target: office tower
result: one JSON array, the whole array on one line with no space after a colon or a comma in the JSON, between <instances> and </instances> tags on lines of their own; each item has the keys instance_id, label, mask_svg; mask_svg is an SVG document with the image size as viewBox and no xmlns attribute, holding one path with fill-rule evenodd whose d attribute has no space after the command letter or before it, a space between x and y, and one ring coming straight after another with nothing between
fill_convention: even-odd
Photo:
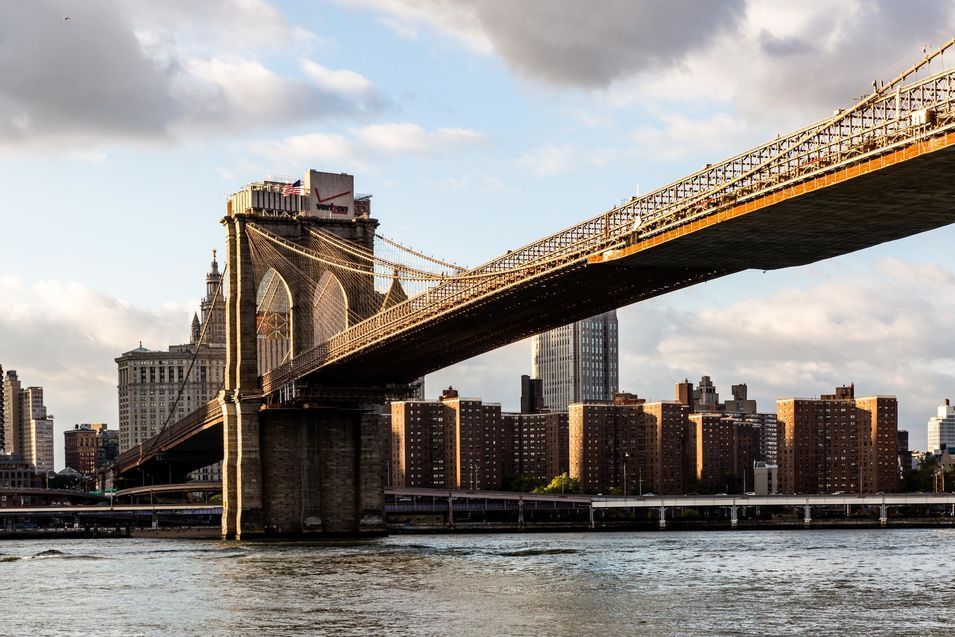
<instances>
[{"instance_id":1,"label":"office tower","mask_svg":"<svg viewBox=\"0 0 955 637\"><path fill-rule=\"evenodd\" d=\"M53 471L54 467L53 416L48 414L43 398L43 388L35 386L20 390L21 446L19 450L15 450L14 453L33 465L38 473Z\"/></svg>"},{"instance_id":2,"label":"office tower","mask_svg":"<svg viewBox=\"0 0 955 637\"><path fill-rule=\"evenodd\" d=\"M22 444L23 434L20 397L21 385L15 370L8 370L3 380L4 410L4 449L7 454L22 455Z\"/></svg>"},{"instance_id":3,"label":"office tower","mask_svg":"<svg viewBox=\"0 0 955 637\"><path fill-rule=\"evenodd\" d=\"M118 367L119 435L121 453L157 434L163 426L172 424L215 398L224 383L225 351L225 314L220 289L218 301L213 305L221 275L213 252L213 260L205 281L206 295L201 304L201 321L198 315L194 316L190 330L190 344L170 345L167 350L151 350L140 346L115 359ZM218 479L218 472L203 474L203 479ZM202 345L197 344L204 329Z\"/></svg>"},{"instance_id":4,"label":"office tower","mask_svg":"<svg viewBox=\"0 0 955 637\"><path fill-rule=\"evenodd\" d=\"M538 413L544 410L543 381L539 378L532 378L527 375L521 375L521 403L520 412L524 414Z\"/></svg>"},{"instance_id":5,"label":"office tower","mask_svg":"<svg viewBox=\"0 0 955 637\"><path fill-rule=\"evenodd\" d=\"M579 402L610 401L618 389L618 325L615 310L534 336L532 358L532 376L542 380L543 406L552 411L564 411L570 403Z\"/></svg>"},{"instance_id":6,"label":"office tower","mask_svg":"<svg viewBox=\"0 0 955 637\"><path fill-rule=\"evenodd\" d=\"M786 399L777 401L780 436L778 456L780 491L784 493L869 493L897 491L899 485L898 464L897 399L893 396L854 397L854 386L842 386L831 395L824 395L817 399Z\"/></svg>"},{"instance_id":7,"label":"office tower","mask_svg":"<svg viewBox=\"0 0 955 637\"><path fill-rule=\"evenodd\" d=\"M0 455L5 454L6 445L5 434L5 417L6 413L5 404L5 391L3 385L0 384ZM0 365L0 382L4 379L2 365Z\"/></svg>"},{"instance_id":8,"label":"office tower","mask_svg":"<svg viewBox=\"0 0 955 637\"><path fill-rule=\"evenodd\" d=\"M927 441L928 451L938 453L944 448L955 450L955 408L950 404L950 400L946 398L943 404L938 406L936 415L928 420L927 427Z\"/></svg>"}]
</instances>

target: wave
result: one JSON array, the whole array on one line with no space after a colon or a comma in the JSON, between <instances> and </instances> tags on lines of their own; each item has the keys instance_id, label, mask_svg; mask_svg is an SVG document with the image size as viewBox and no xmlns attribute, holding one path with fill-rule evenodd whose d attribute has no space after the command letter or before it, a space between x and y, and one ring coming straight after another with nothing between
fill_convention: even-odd
<instances>
[{"instance_id":1,"label":"wave","mask_svg":"<svg viewBox=\"0 0 955 637\"><path fill-rule=\"evenodd\" d=\"M546 548L544 549L524 549L520 550L499 552L498 555L506 557L523 557L536 556L555 555L576 554L582 551L570 548Z\"/></svg>"}]
</instances>

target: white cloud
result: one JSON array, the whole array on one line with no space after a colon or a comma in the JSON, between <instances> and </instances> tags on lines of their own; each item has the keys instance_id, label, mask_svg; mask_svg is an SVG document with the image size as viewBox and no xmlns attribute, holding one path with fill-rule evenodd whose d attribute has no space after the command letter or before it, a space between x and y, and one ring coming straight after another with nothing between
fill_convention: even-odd
<instances>
[{"instance_id":1,"label":"white cloud","mask_svg":"<svg viewBox=\"0 0 955 637\"><path fill-rule=\"evenodd\" d=\"M955 15L955 5L924 0L902 3L891 0L840 2L809 1L784 3L773 0L747 0L746 9L734 32L720 34L710 45L688 53L680 64L612 85L606 93L610 104L639 104L650 100L669 104L709 102L724 102L752 125L787 122L791 127L805 124L807 118L819 118L871 91L871 80L888 80L920 58L923 45L937 45L950 37L950 26Z\"/></svg>"},{"instance_id":2,"label":"white cloud","mask_svg":"<svg viewBox=\"0 0 955 637\"><path fill-rule=\"evenodd\" d=\"M319 87L332 92L345 94L364 95L372 93L374 88L371 82L359 73L346 69L333 70L310 60L302 60L301 65L304 71Z\"/></svg>"},{"instance_id":3,"label":"white cloud","mask_svg":"<svg viewBox=\"0 0 955 637\"><path fill-rule=\"evenodd\" d=\"M297 172L302 165L318 166L329 165L356 170L362 170L369 160L380 159L385 160L401 156L450 154L485 142L485 137L477 131L464 128L438 128L431 131L413 123L390 123L371 125L351 130L350 136L339 134L315 133L287 137L279 140L260 140L248 143L245 147L251 154L269 161L274 168L293 172Z\"/></svg>"},{"instance_id":4,"label":"white cloud","mask_svg":"<svg viewBox=\"0 0 955 637\"><path fill-rule=\"evenodd\" d=\"M115 357L137 346L141 340L146 347L158 349L183 341L188 333L188 322L197 304L167 304L155 309L137 307L74 282L47 280L28 285L16 276L0 273L0 362L5 370L16 369L23 384L44 386L47 408L56 418L56 440L62 440L60 432L76 423L104 421L116 428L118 415ZM55 444L58 466L62 466L62 444Z\"/></svg>"},{"instance_id":5,"label":"white cloud","mask_svg":"<svg viewBox=\"0 0 955 637\"><path fill-rule=\"evenodd\" d=\"M6 4L0 12L0 138L0 148L82 150L118 144L165 141L305 123L324 118L355 117L378 111L385 105L368 79L349 69L330 70L310 59L302 62L299 76L279 72L262 61L277 42L286 47L308 43L311 37L262 0L211 0L207 2L130 3L93 2L76 5L58 0L38 0L29 4ZM29 72L24 72L24 60L29 61ZM299 45L298 56L308 49Z\"/></svg>"},{"instance_id":6,"label":"white cloud","mask_svg":"<svg viewBox=\"0 0 955 637\"><path fill-rule=\"evenodd\" d=\"M479 144L485 142L485 137L476 130L464 128L441 128L429 131L416 124L410 123L371 124L356 131L358 139L369 149L388 155L421 154L431 154L440 153L451 149Z\"/></svg>"},{"instance_id":7,"label":"white cloud","mask_svg":"<svg viewBox=\"0 0 955 637\"><path fill-rule=\"evenodd\" d=\"M574 150L570 145L556 145L539 148L525 153L518 161L538 176L553 176L564 172L569 169Z\"/></svg>"},{"instance_id":8,"label":"white cloud","mask_svg":"<svg viewBox=\"0 0 955 637\"><path fill-rule=\"evenodd\" d=\"M327 161L339 166L358 170L363 166L360 155L352 141L339 134L312 133L287 137L279 140L262 140L251 142L245 146L250 154L260 157L270 162L273 167L291 170L291 174L298 172L302 166L323 166Z\"/></svg>"},{"instance_id":9,"label":"white cloud","mask_svg":"<svg viewBox=\"0 0 955 637\"><path fill-rule=\"evenodd\" d=\"M655 159L670 160L679 160L698 154L704 154L715 158L746 146L739 141L750 133L746 122L724 113L716 113L702 119L695 119L682 114L672 112L660 114L661 127L643 126L634 131L632 136L638 154L647 155Z\"/></svg>"}]
</instances>

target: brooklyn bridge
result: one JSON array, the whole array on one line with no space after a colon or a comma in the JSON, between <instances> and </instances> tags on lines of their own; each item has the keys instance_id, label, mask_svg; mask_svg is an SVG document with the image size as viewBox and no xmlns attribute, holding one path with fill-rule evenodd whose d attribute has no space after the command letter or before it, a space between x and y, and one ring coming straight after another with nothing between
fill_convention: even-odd
<instances>
[{"instance_id":1,"label":"brooklyn bridge","mask_svg":"<svg viewBox=\"0 0 955 637\"><path fill-rule=\"evenodd\" d=\"M226 309L226 375L218 398L122 454L113 470L117 483L137 484L147 474L156 483L184 481L188 471L223 460L223 536L232 537L291 534L379 533L384 530L378 413L384 401L410 395L422 375L554 327L743 270L800 266L943 226L955 221L955 96L955 68L928 75L927 67L950 43L847 107L820 121L719 162L471 269L425 255L381 234L368 197L355 194L351 176L307 171L302 181L268 180L247 185L229 197L222 223L227 235L227 266L216 300Z\"/></svg>"}]
</instances>

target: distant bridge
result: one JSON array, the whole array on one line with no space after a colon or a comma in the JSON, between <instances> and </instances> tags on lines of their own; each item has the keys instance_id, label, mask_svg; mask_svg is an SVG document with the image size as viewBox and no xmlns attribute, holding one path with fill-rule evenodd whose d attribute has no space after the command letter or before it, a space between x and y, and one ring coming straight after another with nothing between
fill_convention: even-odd
<instances>
[{"instance_id":1,"label":"distant bridge","mask_svg":"<svg viewBox=\"0 0 955 637\"><path fill-rule=\"evenodd\" d=\"M384 531L375 404L410 391L407 384L423 374L556 326L748 268L771 269L807 264L955 222L955 71L950 69L906 83L952 44L953 40L852 106L811 125L734 156L470 270L406 249L412 264L381 255L377 221L345 205L319 203L315 214L308 195L285 196L287 184L255 183L230 198L224 223L228 236L226 385L220 398L121 456L115 468L119 479L144 486L145 479L177 481L188 470L224 458L224 536L278 533L372 533ZM310 172L305 178L341 180L349 177ZM350 189L323 189L346 197ZM409 296L406 286L427 288Z\"/></svg>"}]
</instances>

